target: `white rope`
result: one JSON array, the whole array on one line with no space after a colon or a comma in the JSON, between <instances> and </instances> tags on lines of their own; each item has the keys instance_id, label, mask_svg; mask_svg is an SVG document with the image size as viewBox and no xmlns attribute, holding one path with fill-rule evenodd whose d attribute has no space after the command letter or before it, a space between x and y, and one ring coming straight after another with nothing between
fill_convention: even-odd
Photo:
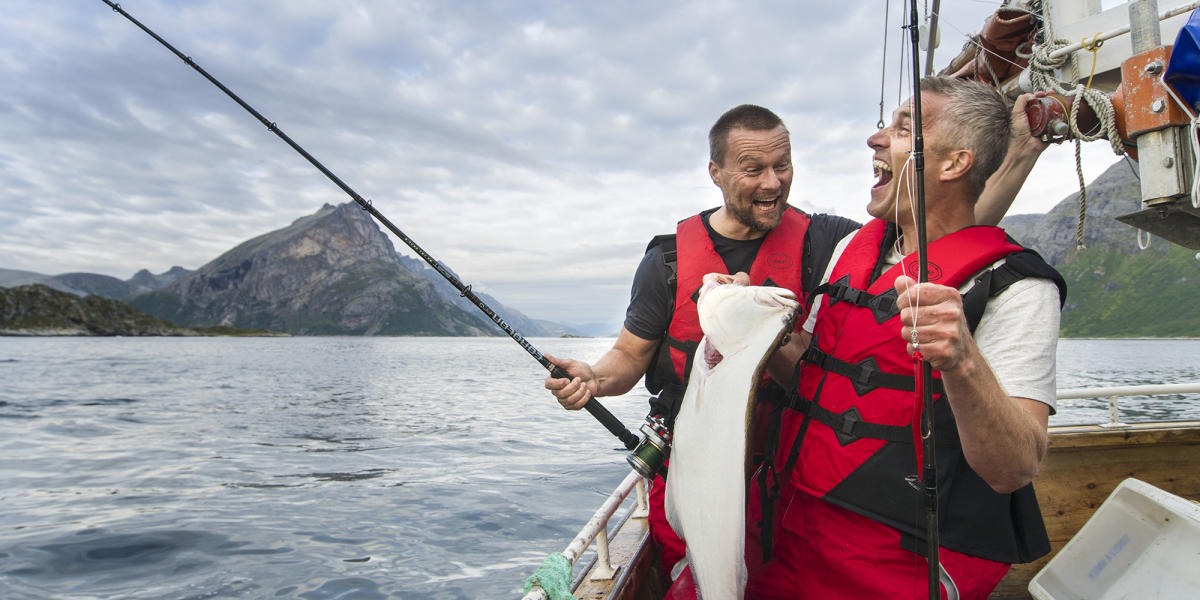
<instances>
[{"instance_id":1,"label":"white rope","mask_svg":"<svg viewBox=\"0 0 1200 600\"><path fill-rule=\"evenodd\" d=\"M1054 59L1049 56L1054 50L1069 44L1067 40L1057 40L1044 44L1034 45L1029 63L1030 80L1036 90L1055 92L1062 95L1074 95L1068 122L1072 136L1081 141L1093 141L1108 138L1115 155L1124 155L1124 147L1116 126L1115 111L1110 98L1101 91L1079 84L1072 89L1065 86L1054 77L1054 73L1066 63L1067 56ZM1078 112L1081 102L1086 102L1100 120L1099 131L1085 133L1078 128ZM1072 79L1079 80L1077 71Z\"/></svg>"},{"instance_id":2,"label":"white rope","mask_svg":"<svg viewBox=\"0 0 1200 600\"><path fill-rule=\"evenodd\" d=\"M899 230L900 212L899 202L901 189L907 191L912 222L916 227L918 216L916 210L916 170L911 150L900 172L895 191L893 206L895 223L897 224L897 238L895 244L895 251L900 257L901 274L918 282L913 305L913 311L914 319L912 325L911 342L914 348L914 352L919 351L919 335L916 317L921 305L921 291L919 273L910 275L907 270L904 258L905 254L903 248L903 233ZM918 245L917 251L919 261L922 249Z\"/></svg>"},{"instance_id":3,"label":"white rope","mask_svg":"<svg viewBox=\"0 0 1200 600\"><path fill-rule=\"evenodd\" d=\"M1147 250L1151 245L1152 238L1150 232L1140 229L1136 229L1136 239L1139 250ZM1143 242L1143 234L1145 234L1145 239Z\"/></svg>"},{"instance_id":4,"label":"white rope","mask_svg":"<svg viewBox=\"0 0 1200 600\"><path fill-rule=\"evenodd\" d=\"M1125 155L1123 143L1116 126L1115 111L1110 98L1102 92L1078 83L1074 89L1067 88L1054 77L1055 73L1064 66L1071 53L1062 51L1073 44L1066 40L1054 40L1048 12L1048 3L1043 3L1041 16L1044 38L1055 41L1033 45L1027 55L1018 48L1017 55L1027 60L1031 83L1036 90L1049 91L1074 98L1067 116L1069 130L1075 141L1076 171L1080 186L1080 206L1076 236L1078 249L1084 249L1083 234L1086 212L1086 180L1082 171L1081 142L1108 138L1115 155ZM1082 132L1078 125L1078 112L1082 102L1086 102L1100 121L1100 127L1095 132ZM978 47L978 52L987 54L1016 66L1014 62L987 50L980 42L977 36L968 36L968 43ZM1193 192L1193 203L1200 201L1200 193ZM1096 39L1089 44L1096 49L1102 41ZM983 65L991 70L990 61L982 60ZM1077 70L1073 68L1075 82L1079 79ZM1196 178L1199 186L1200 178Z\"/></svg>"},{"instance_id":5,"label":"white rope","mask_svg":"<svg viewBox=\"0 0 1200 600\"><path fill-rule=\"evenodd\" d=\"M1070 44L1067 40L1055 40L1033 46L1029 62L1030 81L1036 90L1074 96L1067 119L1070 132L1075 141L1075 152L1076 172L1080 187L1080 196L1076 235L1077 249L1085 249L1084 230L1087 203L1086 182L1082 169L1081 148L1082 142L1107 138L1114 153L1119 156L1124 155L1124 146L1116 125L1115 110L1109 97L1104 93L1083 84L1076 84L1075 89L1069 89L1053 76L1066 62L1068 55L1064 54L1056 58L1051 56L1055 51ZM1080 130L1078 123L1079 109L1083 102L1087 103L1100 121L1098 131L1086 133ZM1072 80L1079 80L1078 73L1073 64Z\"/></svg>"},{"instance_id":6,"label":"white rope","mask_svg":"<svg viewBox=\"0 0 1200 600\"><path fill-rule=\"evenodd\" d=\"M1081 152L1082 143L1080 139L1076 138L1074 142L1075 147L1074 152L1077 180L1079 182L1080 196L1077 217L1076 240L1076 246L1077 250L1082 250L1086 249L1084 238L1084 232L1086 219L1087 205L1086 180L1082 169Z\"/></svg>"}]
</instances>

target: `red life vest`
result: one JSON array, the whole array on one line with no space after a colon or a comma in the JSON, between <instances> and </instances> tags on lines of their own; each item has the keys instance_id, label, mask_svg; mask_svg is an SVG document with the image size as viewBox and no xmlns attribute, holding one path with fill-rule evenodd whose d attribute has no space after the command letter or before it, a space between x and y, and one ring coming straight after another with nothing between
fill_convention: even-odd
<instances>
[{"instance_id":1,"label":"red life vest","mask_svg":"<svg viewBox=\"0 0 1200 600\"><path fill-rule=\"evenodd\" d=\"M717 253L700 214L679 222L677 227L676 242L678 257L675 305L665 341L669 344L671 360L677 382L686 382L691 359L703 334L700 328L696 302L704 275L711 273L727 273L725 262ZM784 288L795 293L799 299L805 298L802 288L802 260L804 241L810 222L808 215L791 207L784 211L780 224L767 233L756 255L749 274L751 285L769 285ZM796 319L798 324L802 324L804 320L802 315Z\"/></svg>"},{"instance_id":2,"label":"red life vest","mask_svg":"<svg viewBox=\"0 0 1200 600\"><path fill-rule=\"evenodd\" d=\"M781 445L774 464L791 465L790 484L800 490L901 530L913 547L923 545L924 529L921 494L904 479L917 472L911 425L919 400L914 392L914 364L899 333L902 326L895 305L894 281L903 271L915 278L918 257L913 253L881 274L881 260L894 241L894 227L878 219L867 224L852 240L832 270L811 346L800 374L795 411L785 411L780 440L795 440L792 447ZM943 547L1002 562L1025 562L1049 550L1031 485L1013 494L997 494L968 466L962 454L952 413L942 395L939 373L934 372L935 421L939 491L939 519ZM1000 259L1022 250L998 228L973 226L948 235L928 244L929 281L956 288Z\"/></svg>"},{"instance_id":3,"label":"red life vest","mask_svg":"<svg viewBox=\"0 0 1200 600\"><path fill-rule=\"evenodd\" d=\"M670 324L647 377L647 387L661 389L658 398L661 407L672 421L683 396L684 386L691 362L703 333L700 327L696 302L704 274L728 272L724 261L717 253L700 214L678 223L675 242L676 264L675 303ZM785 211L779 225L767 233L753 261L749 275L752 285L773 285L793 291L802 299L802 261L804 242L810 222L809 216L793 208ZM684 557L685 543L670 527L663 508L665 481L658 476L651 487L649 517L651 534L659 545L664 568L668 573L676 562ZM670 363L660 362L663 353L669 353ZM797 327L805 321L802 316L797 318Z\"/></svg>"}]
</instances>

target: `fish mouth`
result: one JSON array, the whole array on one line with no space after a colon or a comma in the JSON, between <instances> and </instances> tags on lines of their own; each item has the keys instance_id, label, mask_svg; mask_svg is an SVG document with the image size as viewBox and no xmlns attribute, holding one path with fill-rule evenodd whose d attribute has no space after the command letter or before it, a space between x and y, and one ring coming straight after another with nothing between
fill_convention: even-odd
<instances>
[{"instance_id":1,"label":"fish mouth","mask_svg":"<svg viewBox=\"0 0 1200 600\"><path fill-rule=\"evenodd\" d=\"M723 360L723 356L712 344L705 340L703 355L706 367L710 370L712 369Z\"/></svg>"},{"instance_id":2,"label":"fish mouth","mask_svg":"<svg viewBox=\"0 0 1200 600\"><path fill-rule=\"evenodd\" d=\"M893 168L887 163L879 159L875 159L872 164L873 170L877 180L872 189L880 188L889 184L893 177Z\"/></svg>"}]
</instances>

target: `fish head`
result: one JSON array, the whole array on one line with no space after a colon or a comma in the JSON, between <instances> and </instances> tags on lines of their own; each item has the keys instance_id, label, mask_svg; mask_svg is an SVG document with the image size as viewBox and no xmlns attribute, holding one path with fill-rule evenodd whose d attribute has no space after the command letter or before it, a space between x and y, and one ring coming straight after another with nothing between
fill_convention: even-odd
<instances>
[{"instance_id":1,"label":"fish head","mask_svg":"<svg viewBox=\"0 0 1200 600\"><path fill-rule=\"evenodd\" d=\"M728 356L763 336L777 337L799 307L795 294L783 288L768 286L754 286L740 285L736 282L719 283L717 278L711 274L705 276L697 304L700 324L709 345L720 354Z\"/></svg>"}]
</instances>

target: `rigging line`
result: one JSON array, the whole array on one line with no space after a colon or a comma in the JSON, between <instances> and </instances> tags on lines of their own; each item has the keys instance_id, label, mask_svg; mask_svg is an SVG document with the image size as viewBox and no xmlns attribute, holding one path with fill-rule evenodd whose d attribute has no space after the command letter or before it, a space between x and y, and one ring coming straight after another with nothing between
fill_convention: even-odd
<instances>
[{"instance_id":1,"label":"rigging line","mask_svg":"<svg viewBox=\"0 0 1200 600\"><path fill-rule=\"evenodd\" d=\"M1009 64L1009 65L1020 68L1020 65L984 47L978 38L978 34L968 34L950 22L940 22L940 14L938 14L939 20L939 27L948 26L965 39L965 44L975 46L977 50ZM1011 6L1006 8L1020 10L1020 7ZM1023 11L1032 14L1037 14L1030 11Z\"/></svg>"},{"instance_id":2,"label":"rigging line","mask_svg":"<svg viewBox=\"0 0 1200 600\"><path fill-rule=\"evenodd\" d=\"M896 105L902 104L905 98L905 94L910 92L909 87L911 83L906 84L910 77L909 65L911 64L909 58L910 46L901 42L899 45L900 50L899 55L899 63L897 85L897 92ZM904 0L900 0L902 9L900 18L901 20L900 28L905 29L904 25L909 19L909 12L907 4Z\"/></svg>"},{"instance_id":3,"label":"rigging line","mask_svg":"<svg viewBox=\"0 0 1200 600\"><path fill-rule=\"evenodd\" d=\"M1044 31L1043 42L1049 40L1055 39L1055 32L1051 16L1051 9L1049 1L1042 1L1034 5L1034 10L1038 11Z\"/></svg>"},{"instance_id":4,"label":"rigging line","mask_svg":"<svg viewBox=\"0 0 1200 600\"><path fill-rule=\"evenodd\" d=\"M890 11L890 0L884 0L885 7L883 47L882 51L881 70L880 92L879 109L879 119L876 125L877 129L883 129L885 125L884 117L885 109L886 66L888 54L888 34L890 27L889 19Z\"/></svg>"},{"instance_id":5,"label":"rigging line","mask_svg":"<svg viewBox=\"0 0 1200 600\"><path fill-rule=\"evenodd\" d=\"M397 227L365 199L305 150L278 127L196 63L128 13L117 4L109 0L101 0L165 47L212 83L274 133L347 194L381 224L403 241L466 298L487 316L557 378L572 378L565 371L545 358L541 352L510 326L467 286L461 282L456 276ZM633 450L639 441L617 418L592 397L583 407L624 444L627 450Z\"/></svg>"},{"instance_id":6,"label":"rigging line","mask_svg":"<svg viewBox=\"0 0 1200 600\"><path fill-rule=\"evenodd\" d=\"M1171 18L1192 11L1200 6L1200 2L1191 2L1191 3L1173 8L1155 15L1157 23ZM1054 59L1066 56L1079 50L1086 50L1089 43L1085 40L1057 49L1050 57ZM1127 25L1110 31L1096 34L1095 41L1102 42L1130 33L1131 28Z\"/></svg>"},{"instance_id":7,"label":"rigging line","mask_svg":"<svg viewBox=\"0 0 1200 600\"><path fill-rule=\"evenodd\" d=\"M938 40L938 36L940 5L940 0L933 0L933 7L931 12L928 4L928 0L926 0L926 20L928 24L928 37L926 55L925 77L933 75L933 59Z\"/></svg>"}]
</instances>

